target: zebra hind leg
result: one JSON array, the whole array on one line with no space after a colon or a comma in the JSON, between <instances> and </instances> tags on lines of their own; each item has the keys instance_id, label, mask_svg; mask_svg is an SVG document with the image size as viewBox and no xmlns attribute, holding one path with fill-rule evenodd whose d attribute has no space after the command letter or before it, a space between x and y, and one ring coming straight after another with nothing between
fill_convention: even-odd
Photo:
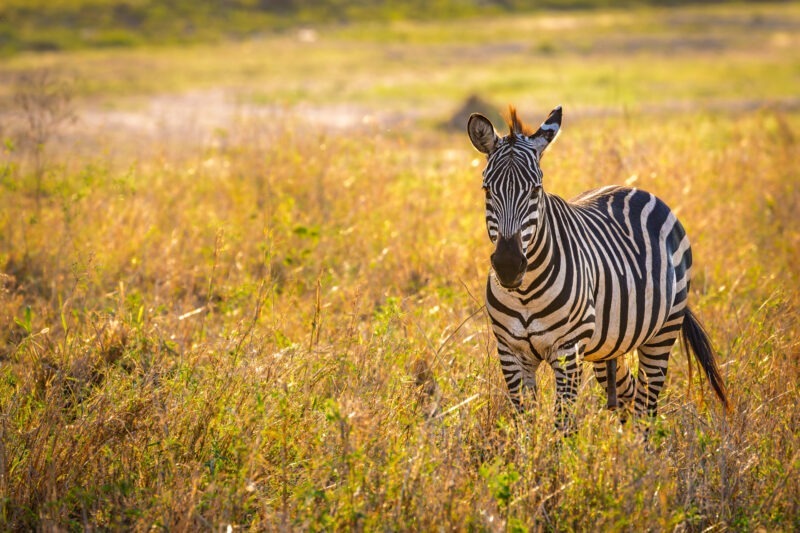
<instances>
[{"instance_id":1,"label":"zebra hind leg","mask_svg":"<svg viewBox=\"0 0 800 533\"><path fill-rule=\"evenodd\" d=\"M658 397L665 383L667 374L668 364L671 349L677 339L681 329L682 317L667 321L669 322L657 334L646 343L637 348L639 365L636 388L634 409L636 417L647 417L653 420L657 413L657 407Z\"/></svg>"},{"instance_id":2,"label":"zebra hind leg","mask_svg":"<svg viewBox=\"0 0 800 533\"><path fill-rule=\"evenodd\" d=\"M632 405L636 387L626 357L623 356L616 359L616 390L618 406L617 411L618 411L621 423L625 423L632 410ZM607 373L607 365L605 361L593 363L593 370L596 379L605 392L608 390Z\"/></svg>"}]
</instances>

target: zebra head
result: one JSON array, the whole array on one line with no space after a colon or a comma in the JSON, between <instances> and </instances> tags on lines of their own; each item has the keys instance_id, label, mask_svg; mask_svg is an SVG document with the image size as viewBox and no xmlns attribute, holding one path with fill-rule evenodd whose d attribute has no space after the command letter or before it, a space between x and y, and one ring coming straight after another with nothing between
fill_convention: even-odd
<instances>
[{"instance_id":1,"label":"zebra head","mask_svg":"<svg viewBox=\"0 0 800 533\"><path fill-rule=\"evenodd\" d=\"M471 114L467 128L469 136L476 149L487 155L487 164L483 174L483 187L486 197L486 222L489 236L496 249L491 256L491 263L499 283L506 288L515 288L520 285L527 268L526 252L539 226L540 208L543 200L542 173L539 163L543 152L558 134L562 118L561 106L557 106L535 132L519 120L514 107L509 107L508 123L509 135L500 137L489 120L480 114Z\"/></svg>"}]
</instances>

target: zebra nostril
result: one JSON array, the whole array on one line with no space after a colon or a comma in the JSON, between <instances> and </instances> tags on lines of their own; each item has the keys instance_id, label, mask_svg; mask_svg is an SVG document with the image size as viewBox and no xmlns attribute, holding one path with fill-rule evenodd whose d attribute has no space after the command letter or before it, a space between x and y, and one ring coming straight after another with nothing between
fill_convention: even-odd
<instances>
[{"instance_id":1,"label":"zebra nostril","mask_svg":"<svg viewBox=\"0 0 800 533\"><path fill-rule=\"evenodd\" d=\"M518 272L525 268L526 264L524 257L522 258L512 255L500 255L496 253L492 255L492 265L497 269Z\"/></svg>"}]
</instances>

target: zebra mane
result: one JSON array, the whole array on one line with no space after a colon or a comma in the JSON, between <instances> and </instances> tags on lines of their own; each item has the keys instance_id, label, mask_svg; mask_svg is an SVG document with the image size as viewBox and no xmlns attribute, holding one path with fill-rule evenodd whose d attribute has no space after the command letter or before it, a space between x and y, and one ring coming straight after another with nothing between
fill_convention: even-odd
<instances>
[{"instance_id":1,"label":"zebra mane","mask_svg":"<svg viewBox=\"0 0 800 533\"><path fill-rule=\"evenodd\" d=\"M513 143L516 138L516 134L522 134L529 136L533 134L534 130L519 119L516 109L513 105L509 105L508 112L505 117L507 124L509 127L509 142L513 144Z\"/></svg>"}]
</instances>

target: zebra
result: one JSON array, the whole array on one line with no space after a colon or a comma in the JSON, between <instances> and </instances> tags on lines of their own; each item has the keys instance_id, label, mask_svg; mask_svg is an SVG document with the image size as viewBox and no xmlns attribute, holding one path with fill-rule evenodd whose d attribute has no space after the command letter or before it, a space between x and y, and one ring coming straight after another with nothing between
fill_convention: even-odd
<instances>
[{"instance_id":1,"label":"zebra","mask_svg":"<svg viewBox=\"0 0 800 533\"><path fill-rule=\"evenodd\" d=\"M592 362L595 378L606 391L612 408L619 400L623 421L630 412L637 418L656 417L658 396L664 386L671 349L679 335L693 353L720 401L728 408L728 397L708 335L687 305L692 259L691 247L684 228L667 205L653 194L636 188L609 186L583 193L569 201L544 191L540 163L543 153L561 131L562 107L556 107L535 132L520 120L514 107L510 105L507 120L509 134L501 138L488 118L476 113L470 116L466 130L474 147L488 158L483 174L487 232L494 247L486 289L486 306L496 340L501 367L513 406L520 413L536 401L536 370L543 361L553 368L556 386L556 427L564 432L574 430L573 406L581 379L581 361ZM624 355L636 351L639 371L635 380Z\"/></svg>"}]
</instances>

